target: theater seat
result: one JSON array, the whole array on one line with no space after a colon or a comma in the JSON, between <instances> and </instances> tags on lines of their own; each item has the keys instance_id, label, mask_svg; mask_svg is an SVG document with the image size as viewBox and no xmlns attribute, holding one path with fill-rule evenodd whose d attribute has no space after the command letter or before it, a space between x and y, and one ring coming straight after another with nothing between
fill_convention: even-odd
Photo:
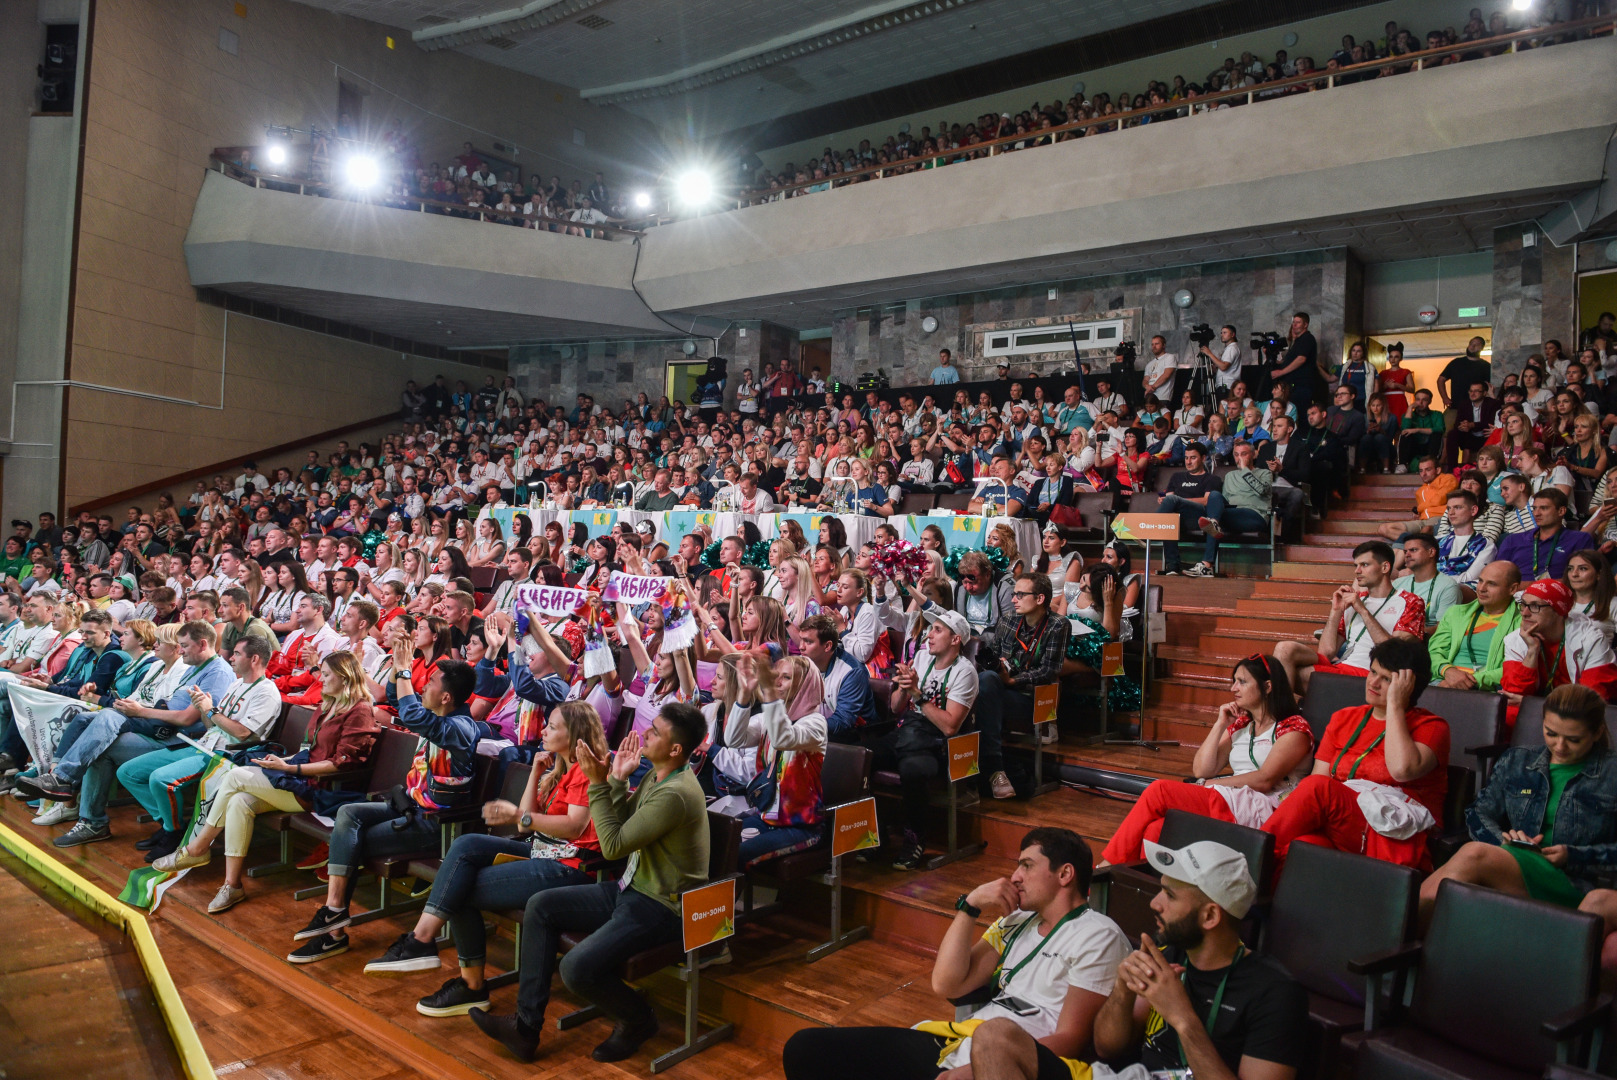
<instances>
[{"instance_id":1,"label":"theater seat","mask_svg":"<svg viewBox=\"0 0 1617 1080\"><path fill-rule=\"evenodd\" d=\"M1350 963L1350 970L1371 977L1366 1004L1366 1032L1344 1036L1343 1047L1358 1047L1357 1074L1360 1080L1451 1080L1456 1076L1489 1080L1535 1080L1551 1062L1587 1065L1590 1044L1611 1021L1611 997L1598 992L1598 960L1604 922L1598 917L1450 880L1442 881L1425 941ZM1378 986L1385 977L1408 971L1415 975L1408 1009L1380 1010Z\"/></svg>"},{"instance_id":2,"label":"theater seat","mask_svg":"<svg viewBox=\"0 0 1617 1080\"><path fill-rule=\"evenodd\" d=\"M1249 870L1257 884L1259 905L1266 904L1274 865L1274 837L1267 832L1177 809L1165 811L1159 844L1175 850L1200 841L1218 842L1240 853L1248 860ZM1115 865L1095 871L1094 881L1098 895L1095 906L1117 922L1131 941L1138 941L1142 933L1155 933L1157 916L1149 909L1150 901L1160 889L1160 877L1145 862L1125 866ZM1250 927L1243 937L1255 938ZM1248 919L1256 924L1256 916Z\"/></svg>"},{"instance_id":3,"label":"theater seat","mask_svg":"<svg viewBox=\"0 0 1617 1080\"><path fill-rule=\"evenodd\" d=\"M1359 957L1388 952L1410 940L1415 933L1420 875L1415 869L1303 842L1293 847L1273 897L1263 936L1262 951L1282 964L1308 992L1311 1033L1308 1061L1299 1074L1333 1078L1337 1073L1342 1035L1362 1029L1364 1020L1364 978L1349 971L1349 962Z\"/></svg>"},{"instance_id":4,"label":"theater seat","mask_svg":"<svg viewBox=\"0 0 1617 1080\"><path fill-rule=\"evenodd\" d=\"M1365 706L1365 677L1327 672L1315 672L1310 677L1307 691L1299 702L1299 710L1309 724L1317 748L1333 714L1345 708Z\"/></svg>"},{"instance_id":5,"label":"theater seat","mask_svg":"<svg viewBox=\"0 0 1617 1080\"><path fill-rule=\"evenodd\" d=\"M944 853L931 857L925 864L926 869L931 870L979 854L986 849L986 840L962 845L959 835L960 808L980 802L977 773L967 777L958 782L949 782L946 764L933 783L933 805L941 805L945 808L947 845ZM901 788L900 777L896 770L877 770L871 776L871 790L878 795L898 798ZM974 717L969 715L954 739L974 731Z\"/></svg>"}]
</instances>

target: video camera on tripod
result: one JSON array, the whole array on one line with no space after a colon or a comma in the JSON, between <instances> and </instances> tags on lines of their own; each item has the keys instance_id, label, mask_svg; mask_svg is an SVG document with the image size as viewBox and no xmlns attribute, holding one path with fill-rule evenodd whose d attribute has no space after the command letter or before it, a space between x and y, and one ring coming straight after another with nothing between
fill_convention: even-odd
<instances>
[{"instance_id":1,"label":"video camera on tripod","mask_svg":"<svg viewBox=\"0 0 1617 1080\"><path fill-rule=\"evenodd\" d=\"M1249 344L1250 348L1264 357L1265 364L1272 366L1287 347L1288 342L1286 336L1272 332L1253 332Z\"/></svg>"}]
</instances>

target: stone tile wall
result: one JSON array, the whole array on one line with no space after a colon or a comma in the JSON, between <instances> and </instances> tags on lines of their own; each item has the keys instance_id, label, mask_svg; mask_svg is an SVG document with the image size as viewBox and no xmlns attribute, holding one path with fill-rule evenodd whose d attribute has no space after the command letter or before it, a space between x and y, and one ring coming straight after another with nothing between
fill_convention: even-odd
<instances>
[{"instance_id":1,"label":"stone tile wall","mask_svg":"<svg viewBox=\"0 0 1617 1080\"><path fill-rule=\"evenodd\" d=\"M966 379L992 376L996 365L978 356L978 329L987 324L1052 317L1069 318L1122 309L1139 309L1136 339L1143 351L1151 334L1164 333L1170 351L1181 355L1189 346L1189 331L1196 323L1236 324L1243 344L1252 330L1286 332L1293 310L1308 311L1323 353L1335 356L1343 351L1344 320L1350 296L1357 296L1351 322L1357 325L1362 298L1362 275L1348 250L1342 248L1255 259L1185 266L1163 270L1059 281L988 292L937 297L838 313L833 322L831 377L852 382L863 372L882 368L895 386L926 381L942 347L952 349ZM1023 357L1012 368L1017 373L1048 368L1051 374L1070 366L1070 356L1031 364ZM1181 288L1189 289L1195 298L1188 308L1174 307L1171 298ZM928 315L938 320L936 330L926 334L921 324Z\"/></svg>"}]
</instances>

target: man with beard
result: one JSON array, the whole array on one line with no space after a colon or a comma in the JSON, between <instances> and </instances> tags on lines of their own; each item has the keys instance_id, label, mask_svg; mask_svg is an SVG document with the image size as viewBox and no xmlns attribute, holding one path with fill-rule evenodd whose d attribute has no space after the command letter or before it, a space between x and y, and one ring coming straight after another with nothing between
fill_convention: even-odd
<instances>
[{"instance_id":1,"label":"man with beard","mask_svg":"<svg viewBox=\"0 0 1617 1080\"><path fill-rule=\"evenodd\" d=\"M1252 905L1257 890L1244 856L1220 843L1198 842L1176 851L1145 840L1145 858L1161 875L1161 889L1153 901L1161 950L1144 934L1140 948L1121 962L1115 987L1094 1023L1095 1050L1100 1058L1110 1061L1135 1059L1152 1073L1186 1069L1199 1080L1291 1080L1303 1060L1307 1038L1307 1000L1303 989L1273 961L1249 953L1240 939L1239 924ZM977 1076L1014 1076L1016 1058L1005 1058L1011 1069L1000 1071L989 1062L973 1062Z\"/></svg>"}]
</instances>

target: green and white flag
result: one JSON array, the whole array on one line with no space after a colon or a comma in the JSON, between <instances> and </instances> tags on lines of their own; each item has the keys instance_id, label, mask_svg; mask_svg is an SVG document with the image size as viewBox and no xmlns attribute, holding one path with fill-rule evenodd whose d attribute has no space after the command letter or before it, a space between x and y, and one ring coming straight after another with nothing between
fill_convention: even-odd
<instances>
[{"instance_id":1,"label":"green and white flag","mask_svg":"<svg viewBox=\"0 0 1617 1080\"><path fill-rule=\"evenodd\" d=\"M124 903L155 912L168 888L188 873L190 868L166 872L145 865L132 871L118 899ZM228 758L212 752L210 762L201 777L197 787L195 806L188 826L181 841L182 848L189 844L196 830L201 827L213 799L226 775L234 766Z\"/></svg>"}]
</instances>

